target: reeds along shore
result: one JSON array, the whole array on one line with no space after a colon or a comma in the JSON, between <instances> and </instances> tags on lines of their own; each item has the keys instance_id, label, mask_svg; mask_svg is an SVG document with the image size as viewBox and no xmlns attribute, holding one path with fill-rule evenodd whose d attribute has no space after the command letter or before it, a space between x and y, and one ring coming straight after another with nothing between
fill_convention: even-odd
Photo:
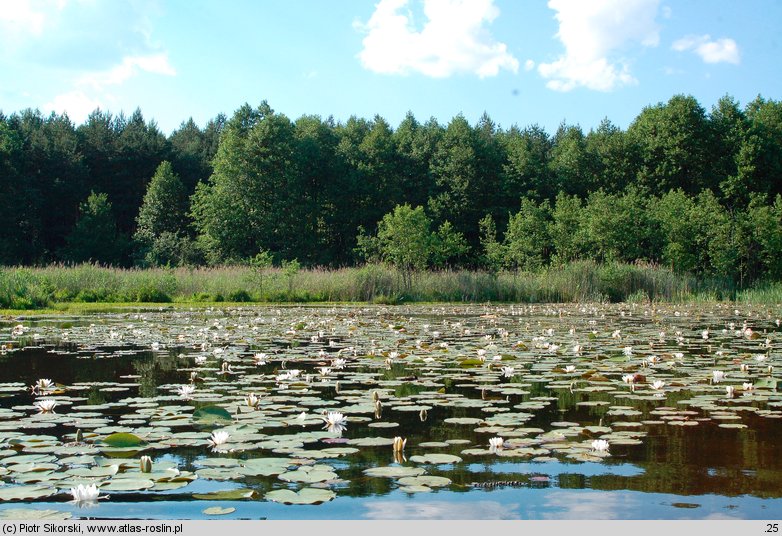
<instances>
[{"instance_id":1,"label":"reeds along shore","mask_svg":"<svg viewBox=\"0 0 782 536\"><path fill-rule=\"evenodd\" d=\"M42 267L0 267L0 307L7 309L39 309L72 302L124 303L211 302L347 302L393 304L424 302L510 302L531 303L554 302L633 302L732 301L771 304L782 304L782 283L758 284L748 289L737 289L726 279L699 279L649 264L598 264L587 260L530 272L494 272L455 270L416 272L409 277L390 266L373 264L355 268L301 270L294 273L275 268L260 270L247 266L235 266L164 269L125 269L86 264L73 266L53 265Z\"/></svg>"}]
</instances>

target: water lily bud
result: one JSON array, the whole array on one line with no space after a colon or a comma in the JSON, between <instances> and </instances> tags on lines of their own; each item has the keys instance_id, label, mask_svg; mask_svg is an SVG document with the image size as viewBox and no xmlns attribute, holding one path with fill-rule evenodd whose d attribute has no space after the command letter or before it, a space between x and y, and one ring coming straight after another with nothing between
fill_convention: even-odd
<instances>
[{"instance_id":1,"label":"water lily bud","mask_svg":"<svg viewBox=\"0 0 782 536\"><path fill-rule=\"evenodd\" d=\"M75 439L77 443L79 443L83 442L83 433L81 429L77 429Z\"/></svg>"},{"instance_id":2,"label":"water lily bud","mask_svg":"<svg viewBox=\"0 0 782 536\"><path fill-rule=\"evenodd\" d=\"M340 392L340 382L338 381L336 382L335 383L335 393L339 394Z\"/></svg>"},{"instance_id":3,"label":"water lily bud","mask_svg":"<svg viewBox=\"0 0 782 536\"><path fill-rule=\"evenodd\" d=\"M422 422L426 421L428 416L428 413L426 409L422 409L419 414L419 417L421 421Z\"/></svg>"},{"instance_id":4,"label":"water lily bud","mask_svg":"<svg viewBox=\"0 0 782 536\"><path fill-rule=\"evenodd\" d=\"M140 468L142 473L150 473L152 469L152 460L150 456L145 456L140 457Z\"/></svg>"},{"instance_id":5,"label":"water lily bud","mask_svg":"<svg viewBox=\"0 0 782 536\"><path fill-rule=\"evenodd\" d=\"M398 436L394 438L393 443L393 448L394 452L399 452L403 451L406 444L407 439Z\"/></svg>"},{"instance_id":6,"label":"water lily bud","mask_svg":"<svg viewBox=\"0 0 782 536\"><path fill-rule=\"evenodd\" d=\"M378 391L373 391L373 396L372 394L373 400L373 401L377 403L379 401L380 397Z\"/></svg>"}]
</instances>

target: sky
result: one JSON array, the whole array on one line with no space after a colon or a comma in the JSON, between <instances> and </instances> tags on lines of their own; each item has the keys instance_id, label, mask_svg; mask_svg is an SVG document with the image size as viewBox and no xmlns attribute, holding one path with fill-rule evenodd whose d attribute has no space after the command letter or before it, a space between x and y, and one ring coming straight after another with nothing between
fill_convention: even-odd
<instances>
[{"instance_id":1,"label":"sky","mask_svg":"<svg viewBox=\"0 0 782 536\"><path fill-rule=\"evenodd\" d=\"M561 123L578 124L587 132L606 118L625 129L644 107L666 101L675 94L693 95L707 111L726 93L745 105L759 95L774 100L782 99L782 1L767 0L379 0L0 0L0 109L5 115L28 108L65 113L78 125L96 108L130 115L137 107L167 135L191 116L201 127L220 112L229 116L244 103L256 106L265 100L275 110L293 119L310 114L345 122L352 115L369 119L379 114L395 128L409 110L421 122L433 117L445 125L459 113L473 124L486 112L499 127L540 125L553 134Z\"/></svg>"}]
</instances>

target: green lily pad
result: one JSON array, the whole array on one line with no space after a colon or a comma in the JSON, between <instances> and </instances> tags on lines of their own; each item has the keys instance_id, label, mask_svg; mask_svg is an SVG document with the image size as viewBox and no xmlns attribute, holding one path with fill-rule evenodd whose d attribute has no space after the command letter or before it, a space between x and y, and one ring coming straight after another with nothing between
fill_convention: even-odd
<instances>
[{"instance_id":1,"label":"green lily pad","mask_svg":"<svg viewBox=\"0 0 782 536\"><path fill-rule=\"evenodd\" d=\"M111 434L102 440L102 443L115 448L121 448L121 449L141 446L146 442L134 434L121 432L122 433L115 433Z\"/></svg>"},{"instance_id":2,"label":"green lily pad","mask_svg":"<svg viewBox=\"0 0 782 536\"><path fill-rule=\"evenodd\" d=\"M430 488L447 486L451 484L451 480L445 477L430 475L422 475L414 477L403 477L398 480L398 484L405 486L426 486Z\"/></svg>"},{"instance_id":3,"label":"green lily pad","mask_svg":"<svg viewBox=\"0 0 782 536\"><path fill-rule=\"evenodd\" d=\"M433 464L447 464L458 463L462 461L460 457L455 455L438 453L431 453L429 454L412 456L410 459L411 462Z\"/></svg>"},{"instance_id":4,"label":"green lily pad","mask_svg":"<svg viewBox=\"0 0 782 536\"><path fill-rule=\"evenodd\" d=\"M0 500L32 500L50 496L57 493L57 489L47 485L20 485L18 486L6 486L0 487Z\"/></svg>"},{"instance_id":5,"label":"green lily pad","mask_svg":"<svg viewBox=\"0 0 782 536\"><path fill-rule=\"evenodd\" d=\"M210 507L203 510L202 513L209 515L226 515L235 512L236 509L233 507L228 507L224 508L220 507Z\"/></svg>"},{"instance_id":6,"label":"green lily pad","mask_svg":"<svg viewBox=\"0 0 782 536\"><path fill-rule=\"evenodd\" d=\"M193 493L192 498L200 500L224 500L228 501L233 500L254 499L258 496L258 492L256 490L247 488L240 488L242 489L227 490L204 493Z\"/></svg>"},{"instance_id":7,"label":"green lily pad","mask_svg":"<svg viewBox=\"0 0 782 536\"><path fill-rule=\"evenodd\" d=\"M132 491L145 490L153 487L155 484L152 480L148 479L132 478L122 478L120 479L113 479L106 483L100 486L100 490L117 491Z\"/></svg>"},{"instance_id":8,"label":"green lily pad","mask_svg":"<svg viewBox=\"0 0 782 536\"><path fill-rule=\"evenodd\" d=\"M336 479L339 476L332 470L332 466L317 464L310 466L303 466L293 471L283 473L278 476L279 479L288 482L295 482L308 483L323 482Z\"/></svg>"},{"instance_id":9,"label":"green lily pad","mask_svg":"<svg viewBox=\"0 0 782 536\"><path fill-rule=\"evenodd\" d=\"M209 405L196 409L192 416L194 420L198 421L201 424L219 424L226 421L231 422L233 417L231 415L226 409L219 406Z\"/></svg>"},{"instance_id":10,"label":"green lily pad","mask_svg":"<svg viewBox=\"0 0 782 536\"><path fill-rule=\"evenodd\" d=\"M397 478L418 476L424 474L424 469L417 467L395 466L385 466L383 467L377 467L366 469L362 472L366 475L372 477L380 477Z\"/></svg>"},{"instance_id":11,"label":"green lily pad","mask_svg":"<svg viewBox=\"0 0 782 536\"><path fill-rule=\"evenodd\" d=\"M268 492L265 496L267 500L284 504L319 504L330 501L336 497L336 493L327 489L311 488L307 487L297 492L287 489L281 489Z\"/></svg>"}]
</instances>

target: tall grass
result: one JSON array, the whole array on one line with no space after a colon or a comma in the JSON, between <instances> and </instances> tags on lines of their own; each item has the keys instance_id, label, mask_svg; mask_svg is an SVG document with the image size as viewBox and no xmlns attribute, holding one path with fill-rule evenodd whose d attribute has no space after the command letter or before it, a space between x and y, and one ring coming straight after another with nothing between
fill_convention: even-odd
<instances>
[{"instance_id":1,"label":"tall grass","mask_svg":"<svg viewBox=\"0 0 782 536\"><path fill-rule=\"evenodd\" d=\"M400 272L387 265L369 265L355 268L303 270L292 276L274 268L260 272L246 266L237 266L164 269L121 269L88 264L73 266L54 265L36 268L22 267L0 267L0 307L14 309L34 309L67 302L244 302L371 302L392 304L418 302L564 302L733 300L758 303L782 303L782 283L771 284L737 293L729 282L717 279L701 280L654 265L613 263L599 264L589 261L580 261L558 267L553 266L536 272L503 272L496 274L479 271L458 270L415 273L410 286L405 285Z\"/></svg>"}]
</instances>

